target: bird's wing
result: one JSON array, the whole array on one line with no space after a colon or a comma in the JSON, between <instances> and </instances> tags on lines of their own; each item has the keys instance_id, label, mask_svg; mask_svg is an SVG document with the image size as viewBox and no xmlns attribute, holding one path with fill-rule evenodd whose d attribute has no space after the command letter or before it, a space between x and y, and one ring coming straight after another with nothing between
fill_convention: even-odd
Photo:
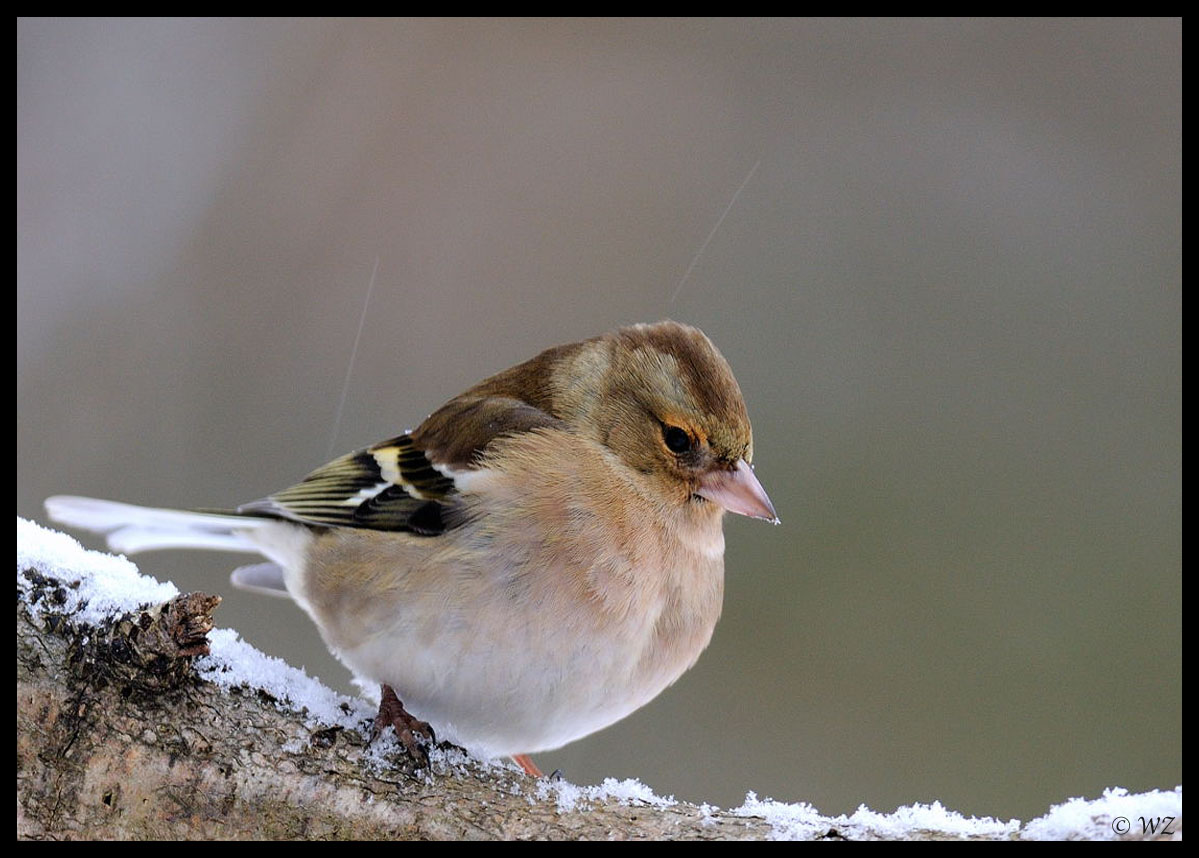
<instances>
[{"instance_id":1,"label":"bird's wing","mask_svg":"<svg viewBox=\"0 0 1199 858\"><path fill-rule=\"evenodd\" d=\"M282 518L316 526L410 532L433 537L454 526L456 520L446 514L453 508L458 490L454 474L475 468L477 456L495 439L541 427L561 425L557 419L525 402L505 397L484 397L452 401L415 430L337 459L309 474L302 482L262 499L239 507L238 513Z\"/></svg>"}]
</instances>

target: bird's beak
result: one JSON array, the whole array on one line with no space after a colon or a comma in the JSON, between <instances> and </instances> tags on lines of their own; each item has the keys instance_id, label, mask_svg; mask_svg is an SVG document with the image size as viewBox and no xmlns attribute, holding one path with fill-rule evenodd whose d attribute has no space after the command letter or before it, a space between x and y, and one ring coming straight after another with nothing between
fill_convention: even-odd
<instances>
[{"instance_id":1,"label":"bird's beak","mask_svg":"<svg viewBox=\"0 0 1199 858\"><path fill-rule=\"evenodd\" d=\"M775 524L780 523L771 501L755 475L752 468L744 459L740 459L732 470L712 470L701 478L697 494L733 513L769 521Z\"/></svg>"}]
</instances>

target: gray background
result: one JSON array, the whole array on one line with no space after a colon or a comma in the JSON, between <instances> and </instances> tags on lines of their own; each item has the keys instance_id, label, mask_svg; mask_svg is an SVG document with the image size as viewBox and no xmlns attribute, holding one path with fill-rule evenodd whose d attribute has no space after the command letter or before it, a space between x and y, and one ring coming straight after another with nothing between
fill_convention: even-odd
<instances>
[{"instance_id":1,"label":"gray background","mask_svg":"<svg viewBox=\"0 0 1199 858\"><path fill-rule=\"evenodd\" d=\"M22 21L17 24L18 513L45 521L39 503L48 493L85 493L151 504L230 506L290 484L330 456L396 434L478 379L551 346L631 322L671 316L704 327L735 367L754 419L758 470L785 523L728 520L726 611L710 650L683 680L631 719L538 761L580 782L637 775L658 791L728 806L749 790L833 812L937 799L966 813L1030 817L1054 801L1116 785L1138 790L1181 782L1181 24L1178 20L404 21ZM229 590L225 576L239 557L154 554L139 559L145 572L227 596L218 618L262 648L348 688L306 619L290 604ZM379 272L339 431L330 441L364 296L376 259ZM671 297L698 250L754 164L759 165L673 301Z\"/></svg>"}]
</instances>

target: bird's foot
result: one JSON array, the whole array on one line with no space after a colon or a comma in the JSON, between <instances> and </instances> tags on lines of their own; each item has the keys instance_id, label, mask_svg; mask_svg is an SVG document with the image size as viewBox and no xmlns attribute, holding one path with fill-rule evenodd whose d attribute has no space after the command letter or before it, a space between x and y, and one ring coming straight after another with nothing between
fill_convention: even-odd
<instances>
[{"instance_id":1,"label":"bird's foot","mask_svg":"<svg viewBox=\"0 0 1199 858\"><path fill-rule=\"evenodd\" d=\"M428 765L427 753L416 740L418 735L432 744L436 744L436 736L431 725L414 717L408 713L392 688L384 683L382 687L382 698L371 736L371 741L375 740L387 726L393 726L399 740L418 766L424 767Z\"/></svg>"},{"instance_id":2,"label":"bird's foot","mask_svg":"<svg viewBox=\"0 0 1199 858\"><path fill-rule=\"evenodd\" d=\"M528 754L518 754L511 757L512 760L523 769L526 774L532 777L539 778L544 777L543 773Z\"/></svg>"}]
</instances>

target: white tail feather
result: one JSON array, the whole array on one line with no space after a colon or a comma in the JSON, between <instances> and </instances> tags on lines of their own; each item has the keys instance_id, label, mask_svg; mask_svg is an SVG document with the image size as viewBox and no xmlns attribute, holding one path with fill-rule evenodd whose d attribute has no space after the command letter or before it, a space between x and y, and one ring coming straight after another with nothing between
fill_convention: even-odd
<instances>
[{"instance_id":1,"label":"white tail feather","mask_svg":"<svg viewBox=\"0 0 1199 858\"><path fill-rule=\"evenodd\" d=\"M106 538L110 549L125 554L135 554L143 551L190 549L259 553L259 549L242 534L176 530L176 531L146 529L142 526L132 525L108 533Z\"/></svg>"},{"instance_id":2,"label":"white tail feather","mask_svg":"<svg viewBox=\"0 0 1199 858\"><path fill-rule=\"evenodd\" d=\"M136 506L119 502L73 496L55 496L45 500L45 507L50 518L62 524L105 535L111 549L127 554L162 549L200 549L260 553L260 549L246 536L246 532L270 524L268 520L249 517Z\"/></svg>"},{"instance_id":3,"label":"white tail feather","mask_svg":"<svg viewBox=\"0 0 1199 858\"><path fill-rule=\"evenodd\" d=\"M278 564L268 562L239 567L231 573L231 582L237 588L262 594L287 598L289 594L286 588L283 570Z\"/></svg>"}]
</instances>

